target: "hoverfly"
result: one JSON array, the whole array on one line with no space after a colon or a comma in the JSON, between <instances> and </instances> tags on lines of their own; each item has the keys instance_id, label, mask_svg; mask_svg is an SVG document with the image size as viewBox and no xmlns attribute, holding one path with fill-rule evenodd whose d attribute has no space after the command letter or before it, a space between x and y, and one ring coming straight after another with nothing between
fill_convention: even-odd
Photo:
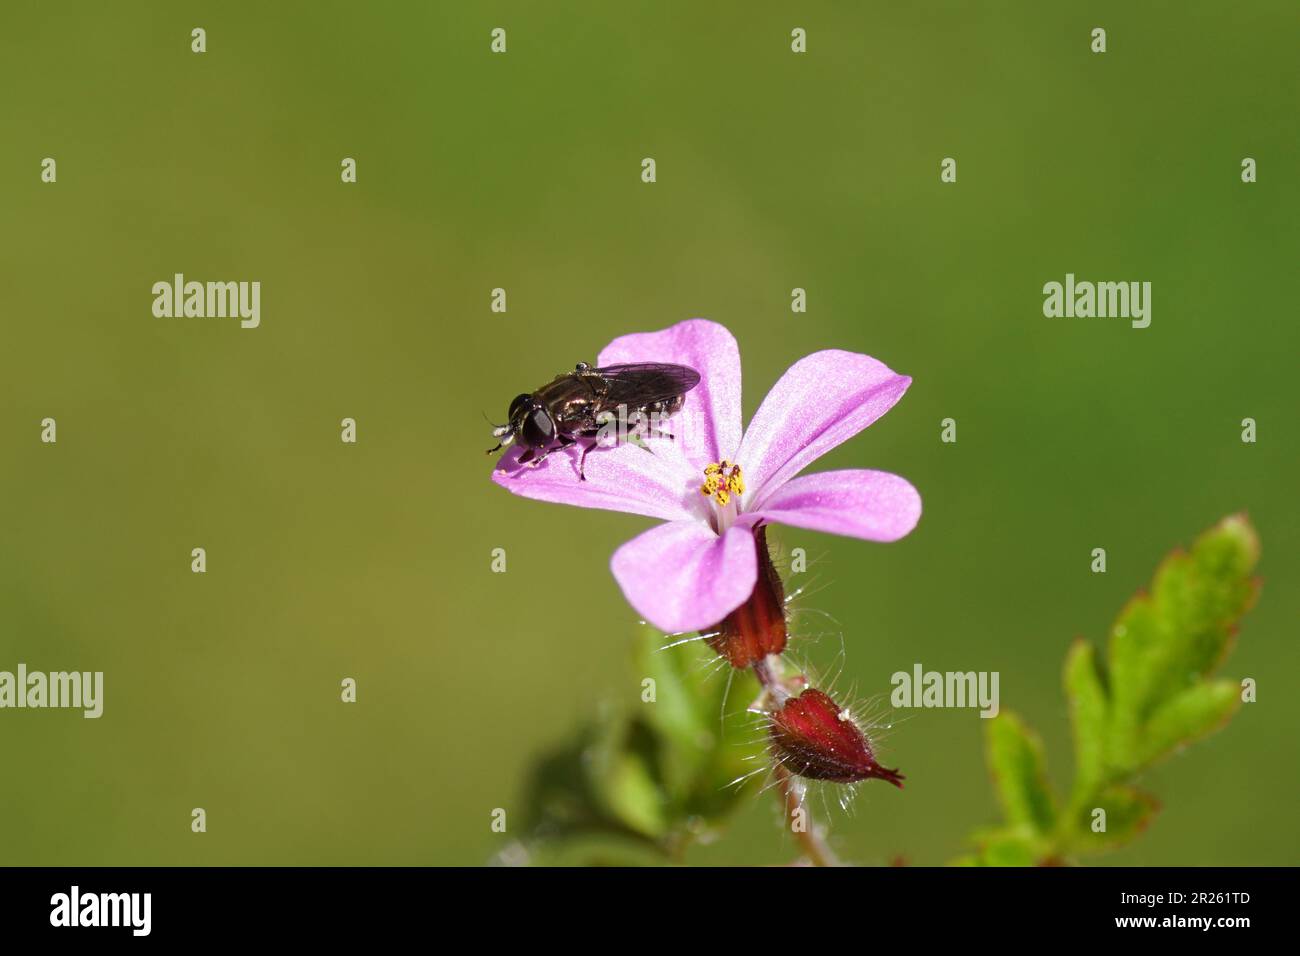
<instances>
[{"instance_id":1,"label":"hoverfly","mask_svg":"<svg viewBox=\"0 0 1300 956\"><path fill-rule=\"evenodd\" d=\"M618 416L620 423L635 422L632 433L642 437L659 436L674 437L662 432L645 432L642 423L660 421L680 411L687 393L701 381L698 371L682 365L659 363L622 364L598 368L579 362L573 372L561 374L532 393L516 396L509 408L507 424L494 427L493 436L500 441L487 455L516 443L527 449L518 457L518 464L540 463L552 452L585 441L579 465L579 480L585 480L585 458L611 420Z\"/></svg>"}]
</instances>

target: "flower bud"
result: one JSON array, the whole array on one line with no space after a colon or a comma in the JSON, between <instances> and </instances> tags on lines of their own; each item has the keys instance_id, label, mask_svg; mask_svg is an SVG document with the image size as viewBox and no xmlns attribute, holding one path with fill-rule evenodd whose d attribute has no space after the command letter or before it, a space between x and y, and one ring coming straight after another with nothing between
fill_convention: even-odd
<instances>
[{"instance_id":1,"label":"flower bud","mask_svg":"<svg viewBox=\"0 0 1300 956\"><path fill-rule=\"evenodd\" d=\"M869 742L848 711L840 709L829 696L820 690L806 689L797 697L789 697L771 716L770 741L775 756L787 770L805 778L842 783L851 783L878 777L901 788L903 776L896 771L883 768L876 762Z\"/></svg>"},{"instance_id":2,"label":"flower bud","mask_svg":"<svg viewBox=\"0 0 1300 956\"><path fill-rule=\"evenodd\" d=\"M735 668L746 669L762 661L769 655L782 653L786 647L787 635L783 586L771 559L766 539L766 528L760 524L753 532L758 568L757 580L749 599L709 631L717 632L709 639L709 645Z\"/></svg>"}]
</instances>

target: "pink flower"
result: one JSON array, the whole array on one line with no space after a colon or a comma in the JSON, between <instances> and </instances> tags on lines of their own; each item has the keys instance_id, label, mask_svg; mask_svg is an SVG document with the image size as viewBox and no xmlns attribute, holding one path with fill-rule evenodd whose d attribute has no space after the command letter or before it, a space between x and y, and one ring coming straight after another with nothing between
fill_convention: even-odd
<instances>
[{"instance_id":1,"label":"pink flower","mask_svg":"<svg viewBox=\"0 0 1300 956\"><path fill-rule=\"evenodd\" d=\"M883 471L839 470L796 477L808 464L869 426L896 403L912 381L867 355L837 350L819 351L796 362L768 393L743 436L741 424L741 371L737 343L726 327L696 318L657 332L626 335L615 340L600 353L596 365L666 361L698 370L702 382L688 394L681 410L665 423L676 439L650 438L651 453L633 443L593 450L585 462L586 481L579 481L576 451L551 454L540 467L518 466L519 447L504 452L491 478L517 495L546 501L646 515L665 521L619 547L610 566L629 603L647 620L669 633L711 628L748 599L759 573L752 529L769 522L883 542L898 540L913 529L922 513L919 493L905 479Z\"/></svg>"}]
</instances>

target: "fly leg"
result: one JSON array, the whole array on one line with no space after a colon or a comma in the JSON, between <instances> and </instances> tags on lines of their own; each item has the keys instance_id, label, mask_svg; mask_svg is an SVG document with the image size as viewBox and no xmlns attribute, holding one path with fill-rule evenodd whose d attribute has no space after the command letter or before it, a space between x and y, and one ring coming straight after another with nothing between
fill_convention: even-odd
<instances>
[{"instance_id":1,"label":"fly leg","mask_svg":"<svg viewBox=\"0 0 1300 956\"><path fill-rule=\"evenodd\" d=\"M539 467L552 452L570 447L577 440L569 436L561 435L556 438L556 444L543 450L538 455L538 449L532 448L521 454L517 461L518 465L529 465L533 468Z\"/></svg>"},{"instance_id":2,"label":"fly leg","mask_svg":"<svg viewBox=\"0 0 1300 956\"><path fill-rule=\"evenodd\" d=\"M601 429L596 428L577 432L569 438L568 444L577 443L579 439L588 439L591 441L583 443L582 452L579 459L579 474L580 480L585 481L585 460L589 452L597 446Z\"/></svg>"},{"instance_id":3,"label":"fly leg","mask_svg":"<svg viewBox=\"0 0 1300 956\"><path fill-rule=\"evenodd\" d=\"M529 448L518 457L516 464L520 466L531 465L534 469L543 462L552 449L547 449L538 454L538 449L534 448Z\"/></svg>"}]
</instances>

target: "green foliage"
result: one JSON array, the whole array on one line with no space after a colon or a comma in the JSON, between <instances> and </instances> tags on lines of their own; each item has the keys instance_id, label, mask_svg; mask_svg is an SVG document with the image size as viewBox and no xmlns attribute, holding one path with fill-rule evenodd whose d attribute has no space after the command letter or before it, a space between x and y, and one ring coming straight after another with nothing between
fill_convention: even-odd
<instances>
[{"instance_id":1,"label":"green foliage","mask_svg":"<svg viewBox=\"0 0 1300 956\"><path fill-rule=\"evenodd\" d=\"M1003 720L994 719L989 726L987 743L990 768L1007 821L1014 826L1026 826L1036 832L1050 832L1055 825L1057 809L1046 779L1042 744L1037 735L1011 713Z\"/></svg>"},{"instance_id":2,"label":"green foliage","mask_svg":"<svg viewBox=\"0 0 1300 956\"><path fill-rule=\"evenodd\" d=\"M1149 592L1138 593L1122 611L1112 630L1104 663L1092 645L1080 639L1070 649L1065 660L1064 683L1073 731L1075 778L1062 812L1047 780L1041 742L1019 717L1007 711L990 721L985 733L988 762L1007 825L973 834L977 852L957 862L969 865L1021 865L1057 862L1114 848L1129 841L1148 826L1160 807L1152 797L1132 787L1132 779L1154 761L1225 724L1240 704L1240 686L1234 681L1209 679L1228 654L1239 620L1254 602L1259 585L1252 575L1259 554L1258 536L1244 514L1228 517L1200 537L1188 552L1174 552L1160 564Z\"/></svg>"},{"instance_id":3,"label":"green foliage","mask_svg":"<svg viewBox=\"0 0 1300 956\"><path fill-rule=\"evenodd\" d=\"M734 786L734 781L761 767L762 745L746 707L759 693L753 674L716 669L716 657L701 641L665 649L666 637L652 628L642 627L634 645L635 682L629 682L625 705L608 706L569 743L544 757L535 767L525 800L532 816L527 822L529 860L551 864L643 864L678 861L687 846L719 828L742 799L752 794L761 782L760 775ZM653 680L654 701L645 701L646 679Z\"/></svg>"},{"instance_id":4,"label":"green foliage","mask_svg":"<svg viewBox=\"0 0 1300 956\"><path fill-rule=\"evenodd\" d=\"M1059 864L1124 845L1149 826L1160 808L1156 800L1134 786L1134 778L1150 764L1226 723L1241 702L1236 681L1211 679L1231 646L1237 623L1254 601L1258 586L1252 576L1259 550L1256 533L1244 516L1230 516L1201 536L1187 552L1174 552L1158 567L1150 589L1135 596L1117 617L1104 654L1087 641L1077 640L1066 654L1063 679L1073 733L1075 779L1064 799L1052 790L1041 739L1019 716L1006 710L986 724L987 759L1005 822L972 834L975 851L956 862L963 865L1008 866ZM624 704L608 706L570 742L537 763L529 786L528 859L536 863L649 865L679 862L687 846L719 829L736 806L760 785L761 773L736 786L735 781L763 766L763 741L745 707L759 692L753 675L716 668L716 657L701 641L664 649L665 638L652 628L642 628L633 647L635 681L629 681ZM644 700L648 681L653 681L654 701Z\"/></svg>"}]
</instances>

